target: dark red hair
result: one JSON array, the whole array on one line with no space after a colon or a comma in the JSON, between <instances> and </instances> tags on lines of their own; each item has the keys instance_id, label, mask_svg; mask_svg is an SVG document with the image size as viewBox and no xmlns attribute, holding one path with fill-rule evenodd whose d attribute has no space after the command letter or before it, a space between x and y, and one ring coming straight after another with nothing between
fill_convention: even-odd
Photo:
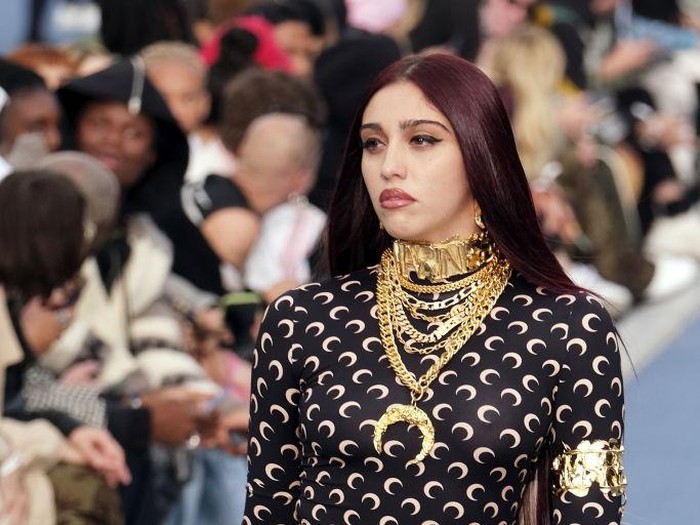
<instances>
[{"instance_id":1,"label":"dark red hair","mask_svg":"<svg viewBox=\"0 0 700 525\"><path fill-rule=\"evenodd\" d=\"M393 241L385 232L381 231L361 174L362 151L359 135L364 110L373 95L387 85L403 81L415 84L431 104L449 120L458 140L470 186L487 228L499 249L515 269L533 284L560 293L578 291L578 287L572 283L547 245L539 227L528 183L519 159L509 119L496 87L474 64L452 55L434 54L425 56L410 56L394 63L380 73L353 121L335 192L330 205L326 243L329 270L332 275L339 275L378 263L382 252Z\"/></svg>"}]
</instances>

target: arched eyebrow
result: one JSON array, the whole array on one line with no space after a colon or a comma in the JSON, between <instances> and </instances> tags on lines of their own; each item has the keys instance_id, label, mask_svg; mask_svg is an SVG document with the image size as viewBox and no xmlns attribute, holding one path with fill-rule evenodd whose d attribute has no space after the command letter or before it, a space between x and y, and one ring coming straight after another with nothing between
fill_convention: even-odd
<instances>
[{"instance_id":1,"label":"arched eyebrow","mask_svg":"<svg viewBox=\"0 0 700 525\"><path fill-rule=\"evenodd\" d=\"M422 125L434 125L438 126L450 134L450 130L441 122L427 119L413 119L409 120L404 120L399 123L400 129L405 130ZM375 131L382 131L382 126L377 123L370 122L361 125L359 130L360 132L365 129L369 129Z\"/></svg>"},{"instance_id":2,"label":"arched eyebrow","mask_svg":"<svg viewBox=\"0 0 700 525\"><path fill-rule=\"evenodd\" d=\"M411 120L407 120L401 121L400 126L401 129L404 130L408 129L422 125L435 125L440 127L449 133L450 131L444 124L438 121L426 119L413 119Z\"/></svg>"},{"instance_id":3,"label":"arched eyebrow","mask_svg":"<svg viewBox=\"0 0 700 525\"><path fill-rule=\"evenodd\" d=\"M380 124L376 123L365 123L367 124L362 124L359 129L360 133L361 132L366 129L369 129L375 131L382 131L382 128Z\"/></svg>"}]
</instances>

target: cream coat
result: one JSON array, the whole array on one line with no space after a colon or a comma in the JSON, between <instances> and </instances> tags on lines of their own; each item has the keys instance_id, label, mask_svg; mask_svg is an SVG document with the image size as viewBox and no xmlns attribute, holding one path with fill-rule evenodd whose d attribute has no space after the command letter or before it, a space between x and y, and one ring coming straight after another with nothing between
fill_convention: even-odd
<instances>
[{"instance_id":1,"label":"cream coat","mask_svg":"<svg viewBox=\"0 0 700 525\"><path fill-rule=\"evenodd\" d=\"M58 374L71 365L79 354L87 337L91 333L103 341L108 347L98 379L99 386L105 388L119 384L136 375L142 375L146 382L145 389L158 388L169 375L181 375L204 380L206 375L197 362L189 354L171 349L183 347L182 331L177 316L166 300L164 295L172 264L172 248L168 240L146 215L130 217L127 228L127 236L131 251L126 267L109 294L104 285L95 259L88 259L81 270L86 283L76 307L74 320L62 337L42 359L42 364ZM129 342L145 339L157 340L163 343L149 346L135 357L129 349Z\"/></svg>"},{"instance_id":2,"label":"cream coat","mask_svg":"<svg viewBox=\"0 0 700 525\"><path fill-rule=\"evenodd\" d=\"M67 442L56 428L44 419L30 422L21 422L2 417L3 400L6 367L22 361L23 353L6 306L6 298L4 290L0 287L0 436L15 450L21 454L23 461L22 481L29 497L29 510L28 525L50 525L55 523L55 513L53 489L46 473L48 469L58 462L67 446ZM0 452L0 464L4 461L10 452L6 450L4 458Z\"/></svg>"}]
</instances>

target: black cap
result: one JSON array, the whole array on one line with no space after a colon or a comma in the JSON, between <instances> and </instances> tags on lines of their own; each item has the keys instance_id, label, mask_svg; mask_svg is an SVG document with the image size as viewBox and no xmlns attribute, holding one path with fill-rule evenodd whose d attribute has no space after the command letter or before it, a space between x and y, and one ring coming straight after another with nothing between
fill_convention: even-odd
<instances>
[{"instance_id":1,"label":"black cap","mask_svg":"<svg viewBox=\"0 0 700 525\"><path fill-rule=\"evenodd\" d=\"M26 89L47 88L41 76L31 70L4 59L0 58L0 85L10 97L14 93Z\"/></svg>"}]
</instances>

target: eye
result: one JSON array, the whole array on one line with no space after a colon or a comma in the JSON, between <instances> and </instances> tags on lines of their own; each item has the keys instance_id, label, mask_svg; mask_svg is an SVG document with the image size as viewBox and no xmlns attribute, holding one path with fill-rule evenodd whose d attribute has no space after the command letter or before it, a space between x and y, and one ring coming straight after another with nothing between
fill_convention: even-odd
<instances>
[{"instance_id":1,"label":"eye","mask_svg":"<svg viewBox=\"0 0 700 525\"><path fill-rule=\"evenodd\" d=\"M437 143L441 141L441 140L429 135L417 135L411 138L411 143L420 146L432 145Z\"/></svg>"},{"instance_id":2,"label":"eye","mask_svg":"<svg viewBox=\"0 0 700 525\"><path fill-rule=\"evenodd\" d=\"M377 138L371 137L361 141L361 143L363 150L372 151L377 149L381 144L381 143Z\"/></svg>"},{"instance_id":3,"label":"eye","mask_svg":"<svg viewBox=\"0 0 700 525\"><path fill-rule=\"evenodd\" d=\"M124 129L123 134L124 138L131 140L139 140L143 135L143 133L138 129L134 127L128 127Z\"/></svg>"},{"instance_id":4,"label":"eye","mask_svg":"<svg viewBox=\"0 0 700 525\"><path fill-rule=\"evenodd\" d=\"M90 117L85 119L84 118L84 123L88 126L92 127L95 130L101 130L107 128L108 124L105 120L97 117Z\"/></svg>"}]
</instances>

